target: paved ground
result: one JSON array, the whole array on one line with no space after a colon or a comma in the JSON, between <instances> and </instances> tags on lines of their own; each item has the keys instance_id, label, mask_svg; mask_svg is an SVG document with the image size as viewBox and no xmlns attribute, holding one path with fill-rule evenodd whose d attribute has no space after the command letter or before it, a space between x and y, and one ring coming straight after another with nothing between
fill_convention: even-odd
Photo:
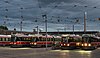
<instances>
[{"instance_id":1,"label":"paved ground","mask_svg":"<svg viewBox=\"0 0 100 58\"><path fill-rule=\"evenodd\" d=\"M100 48L97 49L92 51L76 50L51 50L49 47L47 50L44 48L14 48L4 47L0 47L0 58L100 58Z\"/></svg>"}]
</instances>

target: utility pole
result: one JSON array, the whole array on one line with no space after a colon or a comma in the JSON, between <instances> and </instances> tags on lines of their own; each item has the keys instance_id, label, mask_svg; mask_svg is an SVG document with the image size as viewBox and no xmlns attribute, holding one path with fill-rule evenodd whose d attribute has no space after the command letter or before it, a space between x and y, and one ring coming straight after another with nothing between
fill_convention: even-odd
<instances>
[{"instance_id":1,"label":"utility pole","mask_svg":"<svg viewBox=\"0 0 100 58\"><path fill-rule=\"evenodd\" d=\"M74 33L74 24L73 26L73 35Z\"/></svg>"},{"instance_id":2,"label":"utility pole","mask_svg":"<svg viewBox=\"0 0 100 58\"><path fill-rule=\"evenodd\" d=\"M20 10L21 8L21 19L20 26L20 30L21 32L23 27L22 26L23 22L23 18L22 13L23 8L21 6Z\"/></svg>"},{"instance_id":3,"label":"utility pole","mask_svg":"<svg viewBox=\"0 0 100 58\"><path fill-rule=\"evenodd\" d=\"M86 33L86 22L87 16L87 12L85 12L84 15L84 33Z\"/></svg>"},{"instance_id":4,"label":"utility pole","mask_svg":"<svg viewBox=\"0 0 100 58\"><path fill-rule=\"evenodd\" d=\"M7 26L7 24L6 24L8 19L7 12L8 12L8 8L6 7L5 11L6 11L5 19L4 24L4 26ZM9 1L4 1L6 4L7 6L9 4Z\"/></svg>"},{"instance_id":5,"label":"utility pole","mask_svg":"<svg viewBox=\"0 0 100 58\"><path fill-rule=\"evenodd\" d=\"M59 30L61 29L57 29L58 34L59 36Z\"/></svg>"},{"instance_id":6,"label":"utility pole","mask_svg":"<svg viewBox=\"0 0 100 58\"><path fill-rule=\"evenodd\" d=\"M48 47L47 42L47 15L45 14L41 16L44 18L45 22L45 26L46 38L46 51L47 49L47 45Z\"/></svg>"},{"instance_id":7,"label":"utility pole","mask_svg":"<svg viewBox=\"0 0 100 58\"><path fill-rule=\"evenodd\" d=\"M39 36L39 26L35 27L37 28L37 33Z\"/></svg>"}]
</instances>

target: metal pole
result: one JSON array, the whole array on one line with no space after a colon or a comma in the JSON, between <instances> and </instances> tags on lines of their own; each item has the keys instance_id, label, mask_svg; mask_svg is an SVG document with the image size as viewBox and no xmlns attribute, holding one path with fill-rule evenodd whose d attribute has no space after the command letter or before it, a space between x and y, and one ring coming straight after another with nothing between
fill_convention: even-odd
<instances>
[{"instance_id":1,"label":"metal pole","mask_svg":"<svg viewBox=\"0 0 100 58\"><path fill-rule=\"evenodd\" d=\"M86 33L86 21L87 17L86 19L87 12L85 12L84 15L84 33Z\"/></svg>"},{"instance_id":2,"label":"metal pole","mask_svg":"<svg viewBox=\"0 0 100 58\"><path fill-rule=\"evenodd\" d=\"M21 32L23 27L22 26L23 22L23 18L22 13L23 8L21 6L20 10L21 8L21 19L20 26L20 30Z\"/></svg>"},{"instance_id":3,"label":"metal pole","mask_svg":"<svg viewBox=\"0 0 100 58\"><path fill-rule=\"evenodd\" d=\"M46 50L47 48L47 18L45 18L45 25L46 37Z\"/></svg>"},{"instance_id":4,"label":"metal pole","mask_svg":"<svg viewBox=\"0 0 100 58\"><path fill-rule=\"evenodd\" d=\"M37 25L36 29L37 27L37 33L39 36L39 27Z\"/></svg>"},{"instance_id":5,"label":"metal pole","mask_svg":"<svg viewBox=\"0 0 100 58\"><path fill-rule=\"evenodd\" d=\"M74 33L74 24L73 26L73 35Z\"/></svg>"},{"instance_id":6,"label":"metal pole","mask_svg":"<svg viewBox=\"0 0 100 58\"><path fill-rule=\"evenodd\" d=\"M59 36L59 29L57 29L58 34Z\"/></svg>"},{"instance_id":7,"label":"metal pole","mask_svg":"<svg viewBox=\"0 0 100 58\"><path fill-rule=\"evenodd\" d=\"M42 16L45 20L45 26L46 38L46 51L47 49L47 16L46 15L42 15Z\"/></svg>"},{"instance_id":8,"label":"metal pole","mask_svg":"<svg viewBox=\"0 0 100 58\"><path fill-rule=\"evenodd\" d=\"M19 23L21 24L20 27L20 31L22 31L22 21Z\"/></svg>"}]
</instances>

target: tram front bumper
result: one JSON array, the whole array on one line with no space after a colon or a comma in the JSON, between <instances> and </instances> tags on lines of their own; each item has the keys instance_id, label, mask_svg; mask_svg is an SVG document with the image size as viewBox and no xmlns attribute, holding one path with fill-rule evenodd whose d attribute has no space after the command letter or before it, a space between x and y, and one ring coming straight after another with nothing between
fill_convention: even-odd
<instances>
[{"instance_id":1,"label":"tram front bumper","mask_svg":"<svg viewBox=\"0 0 100 58\"><path fill-rule=\"evenodd\" d=\"M18 44L20 45L14 44L9 46L13 48L16 47L22 47L24 45Z\"/></svg>"},{"instance_id":2,"label":"tram front bumper","mask_svg":"<svg viewBox=\"0 0 100 58\"><path fill-rule=\"evenodd\" d=\"M75 46L61 46L61 49L75 49Z\"/></svg>"},{"instance_id":3,"label":"tram front bumper","mask_svg":"<svg viewBox=\"0 0 100 58\"><path fill-rule=\"evenodd\" d=\"M94 46L84 46L80 49L87 50L92 50L97 48Z\"/></svg>"},{"instance_id":4,"label":"tram front bumper","mask_svg":"<svg viewBox=\"0 0 100 58\"><path fill-rule=\"evenodd\" d=\"M33 45L35 44L30 44L30 47L45 47L47 45L45 44L41 44ZM48 47L51 47L53 45L51 44L47 44Z\"/></svg>"}]
</instances>

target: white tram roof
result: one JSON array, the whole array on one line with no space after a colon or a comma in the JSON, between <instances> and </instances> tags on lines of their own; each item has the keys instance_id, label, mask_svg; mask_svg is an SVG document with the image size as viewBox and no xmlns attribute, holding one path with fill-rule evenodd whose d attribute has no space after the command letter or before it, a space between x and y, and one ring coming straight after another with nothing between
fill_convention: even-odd
<instances>
[{"instance_id":1,"label":"white tram roof","mask_svg":"<svg viewBox=\"0 0 100 58\"><path fill-rule=\"evenodd\" d=\"M32 37L27 35L21 34L17 33L19 34L14 34L15 36L20 37Z\"/></svg>"},{"instance_id":2,"label":"white tram roof","mask_svg":"<svg viewBox=\"0 0 100 58\"><path fill-rule=\"evenodd\" d=\"M85 37L89 36L88 37L92 36L96 36L92 34L84 34L81 36Z\"/></svg>"},{"instance_id":3,"label":"white tram roof","mask_svg":"<svg viewBox=\"0 0 100 58\"><path fill-rule=\"evenodd\" d=\"M63 38L60 36L52 36L55 38Z\"/></svg>"},{"instance_id":4,"label":"white tram roof","mask_svg":"<svg viewBox=\"0 0 100 58\"><path fill-rule=\"evenodd\" d=\"M71 34L62 34L64 35L60 35L63 37L69 36Z\"/></svg>"},{"instance_id":5,"label":"white tram roof","mask_svg":"<svg viewBox=\"0 0 100 58\"><path fill-rule=\"evenodd\" d=\"M53 36L49 35L47 35L47 38L53 38ZM40 37L46 38L46 36L42 36Z\"/></svg>"},{"instance_id":6,"label":"white tram roof","mask_svg":"<svg viewBox=\"0 0 100 58\"><path fill-rule=\"evenodd\" d=\"M77 38L82 38L82 36L78 35L70 35L70 37Z\"/></svg>"},{"instance_id":7,"label":"white tram roof","mask_svg":"<svg viewBox=\"0 0 100 58\"><path fill-rule=\"evenodd\" d=\"M11 37L11 35L0 35L0 37Z\"/></svg>"}]
</instances>

